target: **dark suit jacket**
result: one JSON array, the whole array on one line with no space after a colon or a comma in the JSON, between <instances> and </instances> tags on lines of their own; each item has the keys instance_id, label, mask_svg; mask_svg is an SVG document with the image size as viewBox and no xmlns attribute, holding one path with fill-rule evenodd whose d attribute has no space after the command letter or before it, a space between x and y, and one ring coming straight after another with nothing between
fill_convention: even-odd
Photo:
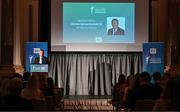
<instances>
[{"instance_id":1,"label":"dark suit jacket","mask_svg":"<svg viewBox=\"0 0 180 112\"><path fill-rule=\"evenodd\" d=\"M117 30L114 35L124 35L124 30L118 27ZM113 35L113 28L112 28L108 30L108 35Z\"/></svg>"},{"instance_id":2,"label":"dark suit jacket","mask_svg":"<svg viewBox=\"0 0 180 112\"><path fill-rule=\"evenodd\" d=\"M42 64L48 64L48 58L47 57L43 57ZM36 57L34 61L34 64L39 64L40 57Z\"/></svg>"}]
</instances>

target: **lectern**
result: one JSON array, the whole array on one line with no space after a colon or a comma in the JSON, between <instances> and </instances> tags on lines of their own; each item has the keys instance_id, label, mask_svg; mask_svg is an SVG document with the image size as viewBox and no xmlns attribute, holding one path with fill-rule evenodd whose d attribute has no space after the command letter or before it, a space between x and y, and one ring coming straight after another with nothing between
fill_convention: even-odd
<instances>
[{"instance_id":1,"label":"lectern","mask_svg":"<svg viewBox=\"0 0 180 112\"><path fill-rule=\"evenodd\" d=\"M31 64L30 67L30 71L32 75L36 75L37 76L39 81L40 81L41 84L39 85L44 86L43 82L44 84L47 80L48 74L48 64Z\"/></svg>"}]
</instances>

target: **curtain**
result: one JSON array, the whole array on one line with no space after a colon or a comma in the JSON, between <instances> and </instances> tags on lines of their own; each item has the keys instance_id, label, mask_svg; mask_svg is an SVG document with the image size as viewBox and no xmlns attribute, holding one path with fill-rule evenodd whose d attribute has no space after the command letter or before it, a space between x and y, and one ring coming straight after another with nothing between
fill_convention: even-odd
<instances>
[{"instance_id":1,"label":"curtain","mask_svg":"<svg viewBox=\"0 0 180 112\"><path fill-rule=\"evenodd\" d=\"M49 57L49 69L48 76L53 78L54 82L55 80L55 85L61 88L64 88L64 94L67 95L111 95L113 86L117 83L119 75L124 74L127 78L127 76L142 72L142 54L140 53L58 53L56 54L50 54Z\"/></svg>"}]
</instances>

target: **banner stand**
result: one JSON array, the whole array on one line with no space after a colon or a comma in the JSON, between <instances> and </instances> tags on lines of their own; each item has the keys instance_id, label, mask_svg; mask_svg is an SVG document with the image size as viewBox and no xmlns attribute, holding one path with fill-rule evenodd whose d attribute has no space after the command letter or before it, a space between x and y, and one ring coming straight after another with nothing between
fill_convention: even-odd
<instances>
[{"instance_id":1,"label":"banner stand","mask_svg":"<svg viewBox=\"0 0 180 112\"><path fill-rule=\"evenodd\" d=\"M146 72L150 73L151 75L155 72L160 72L162 76L164 73L164 43L162 42L151 42L149 43L143 43L143 71Z\"/></svg>"}]
</instances>

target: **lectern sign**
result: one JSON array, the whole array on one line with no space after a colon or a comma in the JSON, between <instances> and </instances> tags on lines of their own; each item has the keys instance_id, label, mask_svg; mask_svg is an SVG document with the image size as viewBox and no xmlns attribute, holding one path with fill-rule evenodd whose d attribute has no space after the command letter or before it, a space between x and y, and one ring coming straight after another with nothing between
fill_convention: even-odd
<instances>
[{"instance_id":1,"label":"lectern sign","mask_svg":"<svg viewBox=\"0 0 180 112\"><path fill-rule=\"evenodd\" d=\"M48 72L48 64L31 64L30 67L30 72Z\"/></svg>"}]
</instances>

